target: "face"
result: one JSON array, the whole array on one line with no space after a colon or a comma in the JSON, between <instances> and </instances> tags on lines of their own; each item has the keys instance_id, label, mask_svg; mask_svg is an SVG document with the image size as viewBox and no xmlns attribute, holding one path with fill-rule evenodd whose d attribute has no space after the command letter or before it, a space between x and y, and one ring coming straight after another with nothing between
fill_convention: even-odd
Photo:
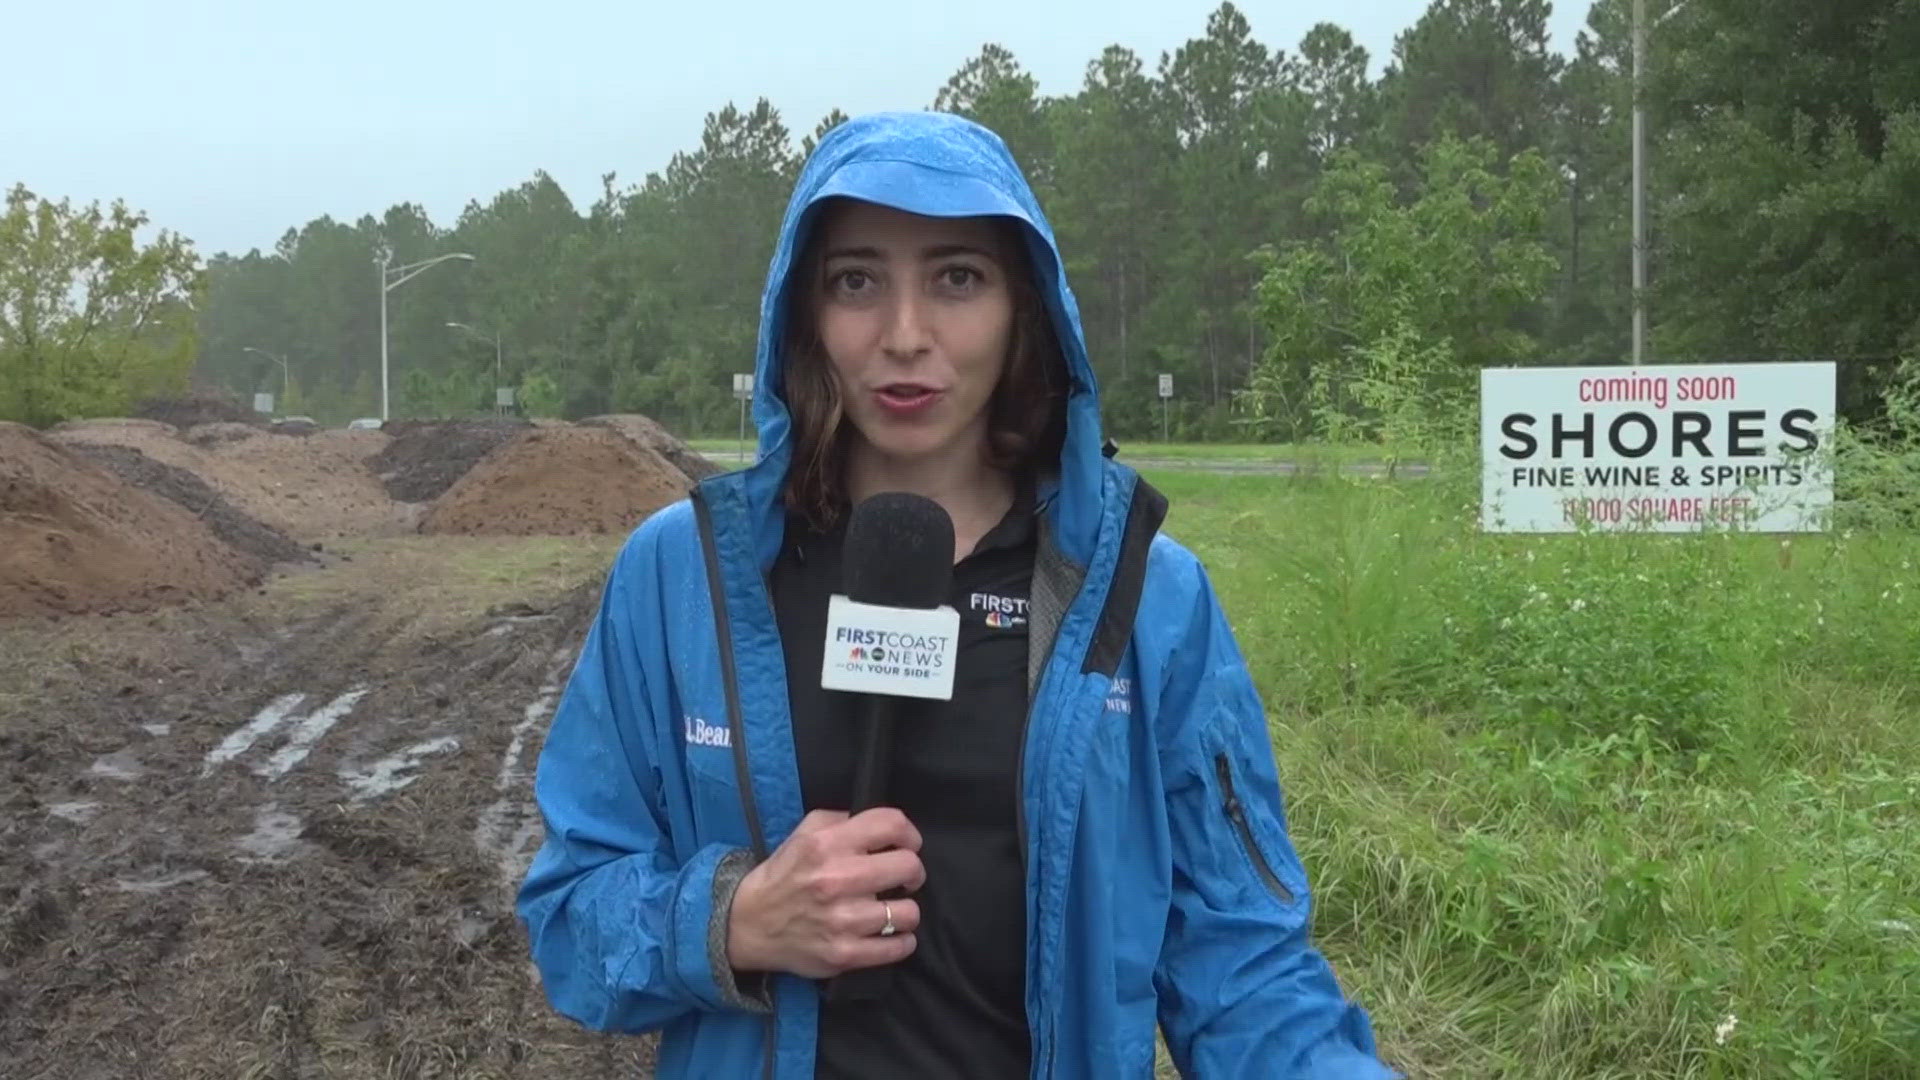
<instances>
[{"instance_id":1,"label":"face","mask_svg":"<svg viewBox=\"0 0 1920 1080\"><path fill-rule=\"evenodd\" d=\"M923 217L866 203L837 204L821 222L823 259L811 294L816 323L848 420L874 452L906 462L939 455L978 453L988 432L987 404L1006 364L1014 316L1006 240L986 218L944 219Z\"/></svg>"}]
</instances>

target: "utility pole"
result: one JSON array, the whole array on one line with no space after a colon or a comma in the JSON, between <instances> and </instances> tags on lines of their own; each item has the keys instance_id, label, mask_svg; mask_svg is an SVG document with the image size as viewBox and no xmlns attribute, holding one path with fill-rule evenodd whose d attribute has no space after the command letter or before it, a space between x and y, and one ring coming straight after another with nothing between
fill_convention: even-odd
<instances>
[{"instance_id":1,"label":"utility pole","mask_svg":"<svg viewBox=\"0 0 1920 1080\"><path fill-rule=\"evenodd\" d=\"M1632 240L1632 363L1637 366L1644 362L1645 334L1646 244L1645 233L1645 131L1643 79L1647 37L1644 0L1633 0L1632 21Z\"/></svg>"},{"instance_id":2,"label":"utility pole","mask_svg":"<svg viewBox=\"0 0 1920 1080\"><path fill-rule=\"evenodd\" d=\"M1645 361L1646 317L1645 304L1647 251L1645 206L1646 192L1644 81L1649 31L1664 23L1692 1L1682 0L1649 25L1645 15L1645 0L1633 0L1632 13L1632 336L1632 363L1637 366Z\"/></svg>"},{"instance_id":3,"label":"utility pole","mask_svg":"<svg viewBox=\"0 0 1920 1080\"><path fill-rule=\"evenodd\" d=\"M755 377L753 373L734 373L733 378L733 394L739 404L739 429L737 445L737 457L744 467L746 462L745 445L745 429L748 404L753 395Z\"/></svg>"}]
</instances>

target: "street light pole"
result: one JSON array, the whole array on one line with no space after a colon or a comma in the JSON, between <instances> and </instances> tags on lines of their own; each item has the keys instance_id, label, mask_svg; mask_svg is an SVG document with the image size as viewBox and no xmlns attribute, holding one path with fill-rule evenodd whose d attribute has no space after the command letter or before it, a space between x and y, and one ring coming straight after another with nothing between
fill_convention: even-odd
<instances>
[{"instance_id":1,"label":"street light pole","mask_svg":"<svg viewBox=\"0 0 1920 1080\"><path fill-rule=\"evenodd\" d=\"M287 362L283 358L265 350L254 347L248 346L241 351L253 353L263 356L275 362L283 369L283 384L281 396L281 409L285 410L285 402L289 391L290 379L290 373Z\"/></svg>"},{"instance_id":2,"label":"street light pole","mask_svg":"<svg viewBox=\"0 0 1920 1080\"><path fill-rule=\"evenodd\" d=\"M387 293L436 264L450 260L474 261L474 256L466 253L452 253L394 268L390 267L391 253L384 248L375 260L380 272L381 403L381 418L383 422L390 419L389 396L389 361Z\"/></svg>"},{"instance_id":3,"label":"street light pole","mask_svg":"<svg viewBox=\"0 0 1920 1080\"><path fill-rule=\"evenodd\" d=\"M489 339L487 335L467 324L448 320L446 326L464 331L482 340L489 340L493 343L496 359L494 384L496 392L495 412L499 412L498 390L501 386L502 372L502 333L497 329Z\"/></svg>"},{"instance_id":4,"label":"street light pole","mask_svg":"<svg viewBox=\"0 0 1920 1080\"><path fill-rule=\"evenodd\" d=\"M388 273L390 254L383 249L378 262L381 277L379 295L380 301L381 399L380 414L383 425L389 418L389 359L387 294L390 288Z\"/></svg>"}]
</instances>

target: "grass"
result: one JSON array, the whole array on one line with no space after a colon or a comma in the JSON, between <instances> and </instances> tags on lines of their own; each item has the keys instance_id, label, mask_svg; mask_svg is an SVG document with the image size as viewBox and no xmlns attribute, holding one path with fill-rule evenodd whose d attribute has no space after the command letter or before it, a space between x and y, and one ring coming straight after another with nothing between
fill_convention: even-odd
<instances>
[{"instance_id":1,"label":"grass","mask_svg":"<svg viewBox=\"0 0 1920 1080\"><path fill-rule=\"evenodd\" d=\"M1121 459L1136 458L1149 461L1244 462L1322 462L1334 464L1371 463L1385 462L1394 455L1390 448L1374 445L1339 445L1320 443L1203 443L1121 442L1117 439Z\"/></svg>"},{"instance_id":2,"label":"grass","mask_svg":"<svg viewBox=\"0 0 1920 1080\"><path fill-rule=\"evenodd\" d=\"M1473 492L1446 481L1407 484L1152 472L1175 506L1166 529L1203 557L1268 704L1293 838L1315 884L1315 934L1353 995L1369 1008L1385 1056L1410 1077L1545 1078L1920 1077L1920 539L1910 534L1490 537L1476 531Z\"/></svg>"},{"instance_id":3,"label":"grass","mask_svg":"<svg viewBox=\"0 0 1920 1080\"><path fill-rule=\"evenodd\" d=\"M358 563L353 572L297 571L268 581L266 603L306 610L336 601L349 601L366 594L379 594L379 611L428 634L459 626L501 603L524 603L538 606L558 598L583 582L603 577L625 535L513 537L434 536L346 539L336 541L329 549Z\"/></svg>"}]
</instances>

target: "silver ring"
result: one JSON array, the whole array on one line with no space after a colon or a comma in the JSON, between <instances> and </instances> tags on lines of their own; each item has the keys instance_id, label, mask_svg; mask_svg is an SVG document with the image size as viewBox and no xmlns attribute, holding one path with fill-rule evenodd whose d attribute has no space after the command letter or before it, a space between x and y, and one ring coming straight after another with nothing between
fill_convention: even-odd
<instances>
[{"instance_id":1,"label":"silver ring","mask_svg":"<svg viewBox=\"0 0 1920 1080\"><path fill-rule=\"evenodd\" d=\"M879 936L893 936L898 932L894 921L890 903L882 899L883 910L885 914L885 922L883 927L879 932Z\"/></svg>"}]
</instances>

